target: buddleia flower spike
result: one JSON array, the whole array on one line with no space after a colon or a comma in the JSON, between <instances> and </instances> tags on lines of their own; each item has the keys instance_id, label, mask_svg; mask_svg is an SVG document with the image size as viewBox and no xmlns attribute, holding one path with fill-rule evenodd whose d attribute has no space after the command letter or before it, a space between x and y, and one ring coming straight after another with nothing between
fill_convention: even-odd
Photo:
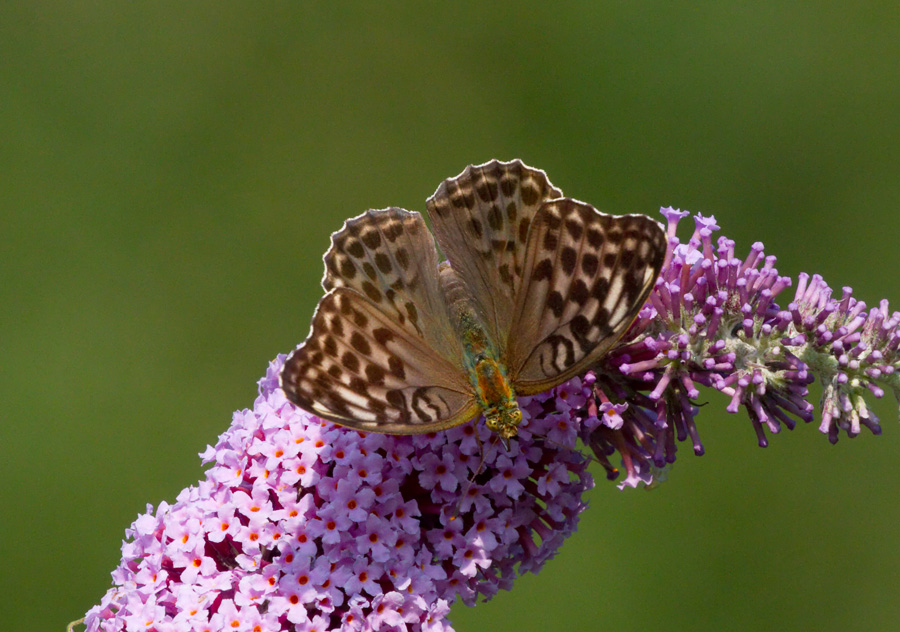
<instances>
[{"instance_id":1,"label":"buddleia flower spike","mask_svg":"<svg viewBox=\"0 0 900 632\"><path fill-rule=\"evenodd\" d=\"M704 454L697 423L703 387L719 390L730 398L726 411L746 414L760 446L782 429L821 415L820 429L833 442L840 434L880 433L879 423L866 402L887 392L899 393L900 315L884 301L870 309L848 289L833 293L821 277L801 275L796 283L778 272L759 243L742 250L724 236L713 242L714 218L695 217L695 230L686 242L678 240L677 225L688 214L663 208L668 245L664 260L655 245L654 229L625 231L620 252L665 263L644 306L632 304L642 295L615 289L619 280L655 277L655 263L632 266L631 277L598 256L595 279L612 279L604 296L630 297L613 305L591 294L574 310L573 288L593 268L583 242L574 267L561 244L591 223L542 227L541 250L522 258L520 202L583 209L581 202L556 202L561 194L538 172L516 162L475 167L446 182L433 199L448 201L452 208L479 209L486 199L495 200L484 212L443 230L469 231L471 251L496 263L496 275L484 279L500 296L517 297L512 307L473 288L461 263L452 284L423 275L413 258L439 265L428 251L422 256L422 232L395 230L396 221L421 221L405 211L376 212L372 221L349 221L326 258L326 296L314 318L312 336L288 360L279 355L260 382L253 408L234 413L233 425L201 455L212 466L172 504L149 506L127 531L112 587L84 619L88 631L368 631L451 632L449 605L458 599L469 606L512 587L516 576L538 571L574 531L592 485L589 460L598 460L623 487L658 484L675 462L678 443L689 442L695 455ZM590 369L544 391L516 398L515 407L523 415L507 448L490 439L506 427L500 411L493 435L484 423L462 423L438 432L461 402L492 403L464 371L436 382L436 351L457 350L444 359L457 370L494 357L514 389L526 373L542 389L555 371L562 375L589 357ZM465 292L465 309L476 315L480 330L447 328L434 314L453 318L455 292ZM535 300L515 289L532 269L527 285L555 306L532 318L519 306ZM520 345L509 331L560 331L567 342ZM515 221L519 246L496 246L485 236ZM615 344L595 324L629 322L632 308L639 316ZM383 431L390 425L431 432L403 436L364 432L367 424ZM807 387L818 378L825 386L821 407L809 404ZM466 360L466 345L485 335L485 357ZM291 400L305 393L307 406L321 405L322 416L297 407ZM602 340L609 348L597 353L590 340Z\"/></svg>"}]
</instances>

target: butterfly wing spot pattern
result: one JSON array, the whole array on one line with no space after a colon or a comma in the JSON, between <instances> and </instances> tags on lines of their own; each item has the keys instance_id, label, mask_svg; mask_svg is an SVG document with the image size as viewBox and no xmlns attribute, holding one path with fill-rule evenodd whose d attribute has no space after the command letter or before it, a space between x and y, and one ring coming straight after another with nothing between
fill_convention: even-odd
<instances>
[{"instance_id":1,"label":"butterfly wing spot pattern","mask_svg":"<svg viewBox=\"0 0 900 632\"><path fill-rule=\"evenodd\" d=\"M404 434L422 432L421 427L436 429L450 420L452 425L463 422L455 420L461 415L471 417L478 413L470 403L465 383L453 384L445 375L455 375L455 368L431 355L421 339L404 327L399 327L394 319L367 298L347 288L337 288L327 293L320 303L313 320L313 332L306 342L291 355L281 374L282 387L290 400L302 408L319 416L354 428Z\"/></svg>"},{"instance_id":2,"label":"butterfly wing spot pattern","mask_svg":"<svg viewBox=\"0 0 900 632\"><path fill-rule=\"evenodd\" d=\"M666 242L660 226L653 220L640 215L614 216L600 214L589 205L568 198L547 202L538 213L529 235L530 243L537 244L530 251L526 267L533 272L529 283L522 293L515 313L519 318L512 327L521 334L511 339L509 354L514 365L519 367L516 386L519 394L532 394L549 389L583 371L585 357L595 361L610 348L636 317L655 281L665 253Z\"/></svg>"},{"instance_id":3,"label":"butterfly wing spot pattern","mask_svg":"<svg viewBox=\"0 0 900 632\"><path fill-rule=\"evenodd\" d=\"M465 423L483 411L489 428L505 439L515 436L521 416L515 397L545 391L584 371L604 355L632 323L656 281L666 252L666 237L660 224L643 215L606 216L587 204L563 196L542 171L528 167L520 161L493 161L465 169L459 176L444 181L426 203L434 231L434 240L421 214L395 208L368 211L345 222L325 256L324 296L316 309L308 339L286 359L280 383L289 401L319 417L359 430L401 434L427 433ZM435 239L448 260L439 262Z\"/></svg>"}]
</instances>

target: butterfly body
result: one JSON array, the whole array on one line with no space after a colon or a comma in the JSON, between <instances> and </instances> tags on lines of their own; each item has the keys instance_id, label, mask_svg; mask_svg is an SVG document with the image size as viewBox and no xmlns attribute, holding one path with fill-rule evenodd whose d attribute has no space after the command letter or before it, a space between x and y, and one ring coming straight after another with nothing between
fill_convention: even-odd
<instances>
[{"instance_id":1,"label":"butterfly body","mask_svg":"<svg viewBox=\"0 0 900 632\"><path fill-rule=\"evenodd\" d=\"M518 426L523 418L516 399L516 393L507 376L507 369L502 364L487 356L481 356L476 359L473 379L477 400L484 413L486 426L505 440L516 435Z\"/></svg>"},{"instance_id":2,"label":"butterfly body","mask_svg":"<svg viewBox=\"0 0 900 632\"><path fill-rule=\"evenodd\" d=\"M666 236L660 224L642 215L609 216L582 202L566 197L548 181L546 174L517 161L494 161L469 168L441 184L426 204L434 232L433 238L421 214L397 208L371 210L349 220L332 237L332 246L325 256L324 296L317 307L309 336L287 359L279 378L289 401L325 419L360 430L400 434L428 433L464 423L483 413L487 426L505 440L515 435L522 416L515 397L543 392L587 370L610 349L633 321L654 285L666 253ZM440 263L435 238L448 260Z\"/></svg>"},{"instance_id":3,"label":"butterfly body","mask_svg":"<svg viewBox=\"0 0 900 632\"><path fill-rule=\"evenodd\" d=\"M449 308L450 316L462 345L462 363L479 405L485 415L486 425L504 439L515 436L522 416L517 403L515 391L509 381L507 368L504 363L497 345L491 339L477 312L477 308L463 282L449 265L442 264L440 272L443 293Z\"/></svg>"}]
</instances>

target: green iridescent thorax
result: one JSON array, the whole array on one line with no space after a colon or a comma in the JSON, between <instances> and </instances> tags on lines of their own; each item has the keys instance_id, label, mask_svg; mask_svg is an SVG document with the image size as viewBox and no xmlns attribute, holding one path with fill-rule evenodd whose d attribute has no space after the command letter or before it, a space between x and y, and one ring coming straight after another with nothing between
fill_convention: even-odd
<instances>
[{"instance_id":1,"label":"green iridescent thorax","mask_svg":"<svg viewBox=\"0 0 900 632\"><path fill-rule=\"evenodd\" d=\"M464 348L464 362L469 378L475 389L478 402L483 408L487 427L505 439L511 438L517 434L517 428L522 418L516 399L515 392L507 377L506 367L500 360L495 346L490 343L483 328L471 313L463 313L460 324L460 331Z\"/></svg>"},{"instance_id":2,"label":"green iridescent thorax","mask_svg":"<svg viewBox=\"0 0 900 632\"><path fill-rule=\"evenodd\" d=\"M447 272L442 268L442 280L453 320L462 343L464 352L463 362L470 381L474 388L479 405L483 408L487 427L505 440L517 435L517 428L522 419L522 414L517 404L515 392L507 376L507 370L501 359L496 345L491 341L458 277L447 267Z\"/></svg>"}]
</instances>

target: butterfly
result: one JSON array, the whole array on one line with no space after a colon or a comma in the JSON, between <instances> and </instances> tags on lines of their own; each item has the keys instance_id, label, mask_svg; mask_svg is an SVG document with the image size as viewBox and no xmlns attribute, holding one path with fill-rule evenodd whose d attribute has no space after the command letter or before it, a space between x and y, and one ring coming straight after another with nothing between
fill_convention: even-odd
<instances>
[{"instance_id":1,"label":"butterfly","mask_svg":"<svg viewBox=\"0 0 900 632\"><path fill-rule=\"evenodd\" d=\"M325 256L324 297L319 301L307 340L287 358L280 376L281 387L290 402L320 417L358 430L397 434L427 433L463 424L483 412L487 427L505 440L516 435L522 415L515 398L548 390L587 370L610 349L635 319L653 287L666 255L667 240L661 224L643 215L612 216L562 194L542 172L518 161L492 161L465 169L459 176L445 180L425 203L435 238L420 214L394 207L366 212L345 222ZM435 240L447 258L440 262Z\"/></svg>"}]
</instances>

